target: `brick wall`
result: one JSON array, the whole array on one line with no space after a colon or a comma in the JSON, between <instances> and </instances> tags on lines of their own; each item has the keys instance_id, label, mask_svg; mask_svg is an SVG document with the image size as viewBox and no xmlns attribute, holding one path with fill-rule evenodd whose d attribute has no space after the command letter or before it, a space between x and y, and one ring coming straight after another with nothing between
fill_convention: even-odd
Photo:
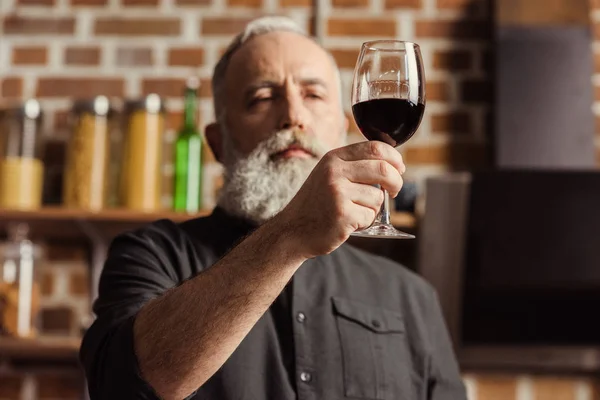
<instances>
[{"instance_id":1,"label":"brick wall","mask_svg":"<svg viewBox=\"0 0 600 400\"><path fill-rule=\"evenodd\" d=\"M39 264L39 278L41 295L40 324L39 334L44 336L79 337L83 328L90 323L90 306L89 273L86 248L72 243L44 243L45 261ZM71 400L82 399L84 381L82 371L69 363L59 366L45 363L38 365L30 364L0 365L0 400Z\"/></svg>"},{"instance_id":2,"label":"brick wall","mask_svg":"<svg viewBox=\"0 0 600 400\"><path fill-rule=\"evenodd\" d=\"M180 121L182 86L187 75L197 74L202 78L201 103L201 120L206 123L213 118L209 81L214 64L231 37L252 17L267 14L286 14L302 25L322 33L322 42L334 55L342 70L346 108L350 116L349 96L353 68L359 46L365 40L376 38L399 38L416 41L421 44L427 76L428 106L421 130L402 150L410 167L408 179L422 180L425 176L452 168L470 168L485 163L486 119L490 109L489 60L489 0L323 0L319 20L313 21L314 10L311 0L2 0L0 10L4 15L0 28L0 94L7 100L36 96L40 99L46 112L45 134L64 137L69 131L65 118L72 97L89 97L97 94L133 98L154 91L166 97L171 116L166 142L168 146ZM210 207L214 203L213 188L220 169L211 163L207 168L206 204ZM168 164L165 168L167 195L172 169ZM362 140L354 125L351 141Z\"/></svg>"},{"instance_id":3,"label":"brick wall","mask_svg":"<svg viewBox=\"0 0 600 400\"><path fill-rule=\"evenodd\" d=\"M89 269L87 257L87 251L85 247L71 244L49 243L45 246L45 262L40 267L41 312L40 325L41 333L45 335L68 336L79 337L83 328L89 323L91 314Z\"/></svg>"},{"instance_id":4,"label":"brick wall","mask_svg":"<svg viewBox=\"0 0 600 400\"><path fill-rule=\"evenodd\" d=\"M203 84L200 95L201 119L205 124L213 118L209 82L213 66L230 39L251 17L267 14L283 14L322 34L322 42L333 54L342 70L346 109L350 116L349 94L353 68L359 46L365 40L377 38L399 38L418 42L422 49L427 79L427 109L420 132L402 149L409 167L408 178L421 181L424 177L451 169L473 168L486 163L487 124L490 114L490 37L489 32L490 0L320 0L320 19L314 20L315 11L311 0L0 0L0 98L9 101L38 96L46 112L45 135L64 138L69 130L66 116L73 97L88 97L99 94L132 98L155 91L167 98L169 113L166 141L168 146L180 121L182 108L181 89L187 75L198 74ZM63 249L43 269L44 305L48 318L47 333L75 334L88 313L86 269L81 255ZM469 372L465 376L471 400L600 400L593 382L575 377L555 377L537 378L524 375L492 375ZM78 397L81 381L80 374L67 371L5 371L0 369L0 399L73 399ZM212 186L218 184L219 167L209 161L205 172L212 176L204 198L208 206L214 201ZM596 9L592 14L595 35L600 41L600 0L592 0ZM600 133L600 75L592 78L597 90L595 110ZM600 74L600 46L599 42L592 47L596 55L596 70ZM351 141L362 139L353 125ZM173 169L166 165L165 174L168 183Z\"/></svg>"}]
</instances>

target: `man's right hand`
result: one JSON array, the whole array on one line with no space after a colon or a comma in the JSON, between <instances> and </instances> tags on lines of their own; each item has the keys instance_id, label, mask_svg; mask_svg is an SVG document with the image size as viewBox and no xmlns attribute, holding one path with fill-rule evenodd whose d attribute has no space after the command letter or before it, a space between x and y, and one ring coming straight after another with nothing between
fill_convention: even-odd
<instances>
[{"instance_id":1,"label":"man's right hand","mask_svg":"<svg viewBox=\"0 0 600 400\"><path fill-rule=\"evenodd\" d=\"M370 226L379 211L384 198L382 191L372 185L379 184L394 197L400 192L403 182L401 174L406 170L401 155L393 147L379 141L366 141L332 150L322 158L299 191L286 208L277 215L272 222L285 224L290 227L299 244L303 257L310 258L330 253L347 240L352 232Z\"/></svg>"}]
</instances>

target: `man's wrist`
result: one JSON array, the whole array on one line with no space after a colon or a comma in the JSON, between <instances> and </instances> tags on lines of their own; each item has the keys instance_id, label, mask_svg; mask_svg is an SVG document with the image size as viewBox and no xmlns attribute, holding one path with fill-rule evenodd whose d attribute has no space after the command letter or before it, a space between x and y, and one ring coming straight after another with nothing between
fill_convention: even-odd
<instances>
[{"instance_id":1,"label":"man's wrist","mask_svg":"<svg viewBox=\"0 0 600 400\"><path fill-rule=\"evenodd\" d=\"M298 233L298 226L284 214L280 213L268 221L259 229L260 233L270 238L273 244L273 252L282 256L286 264L296 264L300 265L310 257L305 250L301 239Z\"/></svg>"}]
</instances>

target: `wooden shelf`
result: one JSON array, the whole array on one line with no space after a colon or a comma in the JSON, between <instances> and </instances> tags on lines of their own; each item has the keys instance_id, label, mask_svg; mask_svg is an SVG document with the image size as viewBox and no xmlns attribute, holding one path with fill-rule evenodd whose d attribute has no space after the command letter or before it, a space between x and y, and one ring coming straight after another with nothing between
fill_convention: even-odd
<instances>
[{"instance_id":1,"label":"wooden shelf","mask_svg":"<svg viewBox=\"0 0 600 400\"><path fill-rule=\"evenodd\" d=\"M563 373L586 374L598 374L600 370L600 348L596 347L570 346L466 346L457 350L458 357L462 370L466 372L473 371L490 371L540 373Z\"/></svg>"},{"instance_id":2,"label":"wooden shelf","mask_svg":"<svg viewBox=\"0 0 600 400\"><path fill-rule=\"evenodd\" d=\"M77 361L81 340L78 338L64 338L44 337L32 339L27 339L7 337L0 337L0 360L4 359L20 361L32 360L39 361L59 361L68 362Z\"/></svg>"},{"instance_id":3,"label":"wooden shelf","mask_svg":"<svg viewBox=\"0 0 600 400\"><path fill-rule=\"evenodd\" d=\"M0 210L0 234L5 234L8 224L14 222L23 222L29 224L31 236L37 239L50 239L87 240L87 234L92 230L103 237L109 239L120 233L137 228L159 219L169 219L175 222L182 222L189 219L208 215L211 211L203 211L194 215L168 211L153 213L140 212L123 209L108 209L97 212L57 207L45 207L38 210L32 211Z\"/></svg>"},{"instance_id":4,"label":"wooden shelf","mask_svg":"<svg viewBox=\"0 0 600 400\"><path fill-rule=\"evenodd\" d=\"M169 219L175 222L182 222L189 219L210 215L211 210L204 210L196 214L190 214L167 211L155 213L148 213L119 209L109 209L95 212L57 207L45 207L39 210L32 211L0 210L0 234L5 234L8 223L15 222L22 222L30 224L31 237L45 239L86 239L85 231L86 227L93 227L95 231L105 237L110 238L124 231L134 229L156 220L163 219ZM392 213L391 220L394 225L402 229L414 230L416 226L415 216L409 213Z\"/></svg>"},{"instance_id":5,"label":"wooden shelf","mask_svg":"<svg viewBox=\"0 0 600 400\"><path fill-rule=\"evenodd\" d=\"M144 223L148 223L160 219L170 219L176 222L181 222L193 218L204 216L210 214L210 210L204 210L196 214L179 213L170 211L148 213L123 209L108 209L97 212L57 207L45 207L41 209L33 211L24 211L0 209L0 218L3 219L29 221L42 221L42 220L59 222L60 221L79 220L109 222Z\"/></svg>"}]
</instances>

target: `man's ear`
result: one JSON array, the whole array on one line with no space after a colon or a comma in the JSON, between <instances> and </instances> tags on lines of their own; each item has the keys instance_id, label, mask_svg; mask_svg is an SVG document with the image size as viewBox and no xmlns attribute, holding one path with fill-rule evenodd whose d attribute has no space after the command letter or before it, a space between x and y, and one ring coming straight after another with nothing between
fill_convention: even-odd
<instances>
[{"instance_id":1,"label":"man's ear","mask_svg":"<svg viewBox=\"0 0 600 400\"><path fill-rule=\"evenodd\" d=\"M206 126L205 131L205 136L209 146L218 162L222 163L223 153L223 145L222 134L219 123L214 122Z\"/></svg>"}]
</instances>

